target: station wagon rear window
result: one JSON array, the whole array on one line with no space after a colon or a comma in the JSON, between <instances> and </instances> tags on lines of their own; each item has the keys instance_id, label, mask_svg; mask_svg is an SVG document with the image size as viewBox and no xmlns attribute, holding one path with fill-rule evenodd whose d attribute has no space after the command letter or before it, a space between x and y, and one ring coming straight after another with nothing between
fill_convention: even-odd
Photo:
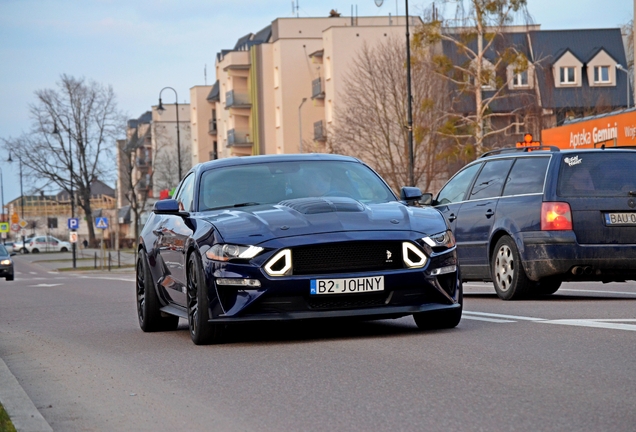
<instances>
[{"instance_id":1,"label":"station wagon rear window","mask_svg":"<svg viewBox=\"0 0 636 432\"><path fill-rule=\"evenodd\" d=\"M569 153L563 157L559 171L559 176L557 192L559 196L595 196L602 197L629 196L631 192L636 195L636 152L587 152L583 151L579 153Z\"/></svg>"}]
</instances>

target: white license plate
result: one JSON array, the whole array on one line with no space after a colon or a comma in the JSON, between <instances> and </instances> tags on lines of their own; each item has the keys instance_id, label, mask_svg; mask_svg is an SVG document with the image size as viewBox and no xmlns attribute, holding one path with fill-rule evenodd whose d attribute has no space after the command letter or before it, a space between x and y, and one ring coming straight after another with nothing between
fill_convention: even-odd
<instances>
[{"instance_id":1,"label":"white license plate","mask_svg":"<svg viewBox=\"0 0 636 432\"><path fill-rule=\"evenodd\" d=\"M606 225L636 225L636 213L605 213L605 219Z\"/></svg>"},{"instance_id":2,"label":"white license plate","mask_svg":"<svg viewBox=\"0 0 636 432\"><path fill-rule=\"evenodd\" d=\"M384 276L378 276L374 277L353 278L337 279L326 279L310 280L310 294L313 295L340 294L347 294L380 291L384 290Z\"/></svg>"}]
</instances>

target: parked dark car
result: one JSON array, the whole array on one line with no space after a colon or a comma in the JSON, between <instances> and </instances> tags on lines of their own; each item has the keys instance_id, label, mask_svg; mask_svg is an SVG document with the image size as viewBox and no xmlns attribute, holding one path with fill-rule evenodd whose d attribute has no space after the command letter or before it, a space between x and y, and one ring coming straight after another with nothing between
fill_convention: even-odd
<instances>
[{"instance_id":1,"label":"parked dark car","mask_svg":"<svg viewBox=\"0 0 636 432\"><path fill-rule=\"evenodd\" d=\"M14 268L13 261L10 257L16 255L15 252L8 252L4 245L0 244L0 277L4 277L8 281L14 281Z\"/></svg>"},{"instance_id":2,"label":"parked dark car","mask_svg":"<svg viewBox=\"0 0 636 432\"><path fill-rule=\"evenodd\" d=\"M614 282L636 279L636 151L624 149L559 150L555 147L495 150L486 154L463 168L449 180L431 203L447 217L455 236L463 280L492 281L500 299L514 299L534 294L547 295L555 293L563 281L593 281Z\"/></svg>"},{"instance_id":3,"label":"parked dark car","mask_svg":"<svg viewBox=\"0 0 636 432\"><path fill-rule=\"evenodd\" d=\"M364 319L395 318L412 314L419 328L451 328L460 322L462 310L462 292L453 236L443 216L437 210L406 205L422 197L418 188L403 188L401 201L374 171L359 160L343 156L310 154L260 156L221 159L197 165L184 177L172 199L158 200L142 231L136 271L137 310L140 327L145 331L171 330L177 327L179 317L187 319L192 340L196 344L219 342L227 326L238 322L356 317Z\"/></svg>"}]
</instances>

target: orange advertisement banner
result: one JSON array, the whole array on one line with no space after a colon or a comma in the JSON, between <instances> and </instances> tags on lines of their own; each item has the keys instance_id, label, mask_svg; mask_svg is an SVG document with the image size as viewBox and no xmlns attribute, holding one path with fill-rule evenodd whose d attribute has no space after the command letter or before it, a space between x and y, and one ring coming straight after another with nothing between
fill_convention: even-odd
<instances>
[{"instance_id":1,"label":"orange advertisement banner","mask_svg":"<svg viewBox=\"0 0 636 432\"><path fill-rule=\"evenodd\" d=\"M543 145L552 145L564 149L569 149L592 148L600 147L604 144L607 147L620 146L636 146L636 111L633 111L614 115L610 115L599 118L582 121L553 128L543 130L541 134L541 141Z\"/></svg>"}]
</instances>

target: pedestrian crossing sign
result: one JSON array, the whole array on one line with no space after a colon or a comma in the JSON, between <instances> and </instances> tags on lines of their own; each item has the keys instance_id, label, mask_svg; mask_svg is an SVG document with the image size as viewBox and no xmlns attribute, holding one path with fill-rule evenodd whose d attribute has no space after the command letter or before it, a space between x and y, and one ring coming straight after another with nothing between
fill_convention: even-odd
<instances>
[{"instance_id":1,"label":"pedestrian crossing sign","mask_svg":"<svg viewBox=\"0 0 636 432\"><path fill-rule=\"evenodd\" d=\"M97 217L96 220L95 224L97 228L102 229L107 229L108 227L108 218L106 217Z\"/></svg>"}]
</instances>

